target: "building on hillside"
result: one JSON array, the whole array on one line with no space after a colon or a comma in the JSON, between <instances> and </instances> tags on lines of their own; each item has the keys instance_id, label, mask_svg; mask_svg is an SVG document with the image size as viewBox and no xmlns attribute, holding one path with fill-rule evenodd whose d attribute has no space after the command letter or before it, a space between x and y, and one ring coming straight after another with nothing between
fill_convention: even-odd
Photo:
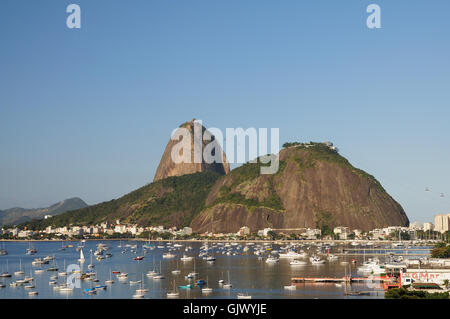
<instances>
[{"instance_id":1,"label":"building on hillside","mask_svg":"<svg viewBox=\"0 0 450 319\"><path fill-rule=\"evenodd\" d=\"M334 234L339 236L339 239L346 240L350 234L351 233L349 227L338 226L340 227L335 227L333 230Z\"/></svg>"},{"instance_id":2,"label":"building on hillside","mask_svg":"<svg viewBox=\"0 0 450 319\"><path fill-rule=\"evenodd\" d=\"M237 235L241 236L245 236L250 234L250 228L246 226L244 226L240 228L237 234Z\"/></svg>"},{"instance_id":3,"label":"building on hillside","mask_svg":"<svg viewBox=\"0 0 450 319\"><path fill-rule=\"evenodd\" d=\"M183 230L184 235L192 235L193 231L191 227L184 227Z\"/></svg>"}]
</instances>

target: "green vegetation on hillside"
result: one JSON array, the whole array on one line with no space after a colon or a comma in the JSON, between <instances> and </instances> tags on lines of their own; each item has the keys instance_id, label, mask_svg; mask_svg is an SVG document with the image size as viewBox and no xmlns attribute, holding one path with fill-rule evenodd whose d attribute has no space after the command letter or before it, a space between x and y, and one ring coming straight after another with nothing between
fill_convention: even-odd
<instances>
[{"instance_id":1,"label":"green vegetation on hillside","mask_svg":"<svg viewBox=\"0 0 450 319\"><path fill-rule=\"evenodd\" d=\"M25 226L31 229L42 229L48 226L60 227L70 225L93 225L107 221L112 223L119 218L122 222L135 223L142 225L156 225L173 226L178 223L179 227L189 225L191 221L204 207L206 197L213 185L220 176L219 174L210 172L204 172L186 175L170 177L144 186L120 198L66 213L42 221L32 221L21 225L21 229Z\"/></svg>"},{"instance_id":2,"label":"green vegetation on hillside","mask_svg":"<svg viewBox=\"0 0 450 319\"><path fill-rule=\"evenodd\" d=\"M214 201L213 205L221 203L231 203L245 205L251 212L254 208L263 207L280 211L284 210L281 200L274 190L273 181L272 179L268 179L265 185L269 188L269 196L265 198L261 201L255 198L247 198L242 194L234 189L242 183L252 181L262 176L260 173L260 168L263 164L258 159L256 163L246 163L230 172L225 178L232 178L232 183L230 187L224 186L220 189L218 198Z\"/></svg>"},{"instance_id":3,"label":"green vegetation on hillside","mask_svg":"<svg viewBox=\"0 0 450 319\"><path fill-rule=\"evenodd\" d=\"M323 143L312 142L308 143L291 142L283 144L283 148L287 148L295 146L295 149L304 150L307 152L307 160L295 159L299 167L302 171L307 168L314 166L314 162L319 161L325 161L335 163L342 166L349 168L354 172L360 176L370 181L373 186L385 192L384 188L382 186L375 177L371 175L360 169L356 168L350 164L348 160L339 154L337 150L330 147Z\"/></svg>"}]
</instances>

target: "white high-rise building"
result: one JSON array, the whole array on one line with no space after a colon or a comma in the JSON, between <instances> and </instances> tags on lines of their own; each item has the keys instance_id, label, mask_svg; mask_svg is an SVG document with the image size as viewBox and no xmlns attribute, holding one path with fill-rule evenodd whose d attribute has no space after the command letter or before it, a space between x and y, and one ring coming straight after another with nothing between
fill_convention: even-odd
<instances>
[{"instance_id":1,"label":"white high-rise building","mask_svg":"<svg viewBox=\"0 0 450 319\"><path fill-rule=\"evenodd\" d=\"M436 215L434 219L435 223L434 222L435 227L434 230L443 233L450 230L449 226L450 224L450 214L445 214L447 215L441 214L437 215Z\"/></svg>"}]
</instances>

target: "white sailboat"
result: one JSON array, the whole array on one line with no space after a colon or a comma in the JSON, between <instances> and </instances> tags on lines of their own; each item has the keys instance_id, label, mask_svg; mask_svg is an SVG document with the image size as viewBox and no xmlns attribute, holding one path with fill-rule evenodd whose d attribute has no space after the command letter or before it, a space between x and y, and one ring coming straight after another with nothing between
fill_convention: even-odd
<instances>
[{"instance_id":1,"label":"white sailboat","mask_svg":"<svg viewBox=\"0 0 450 319\"><path fill-rule=\"evenodd\" d=\"M114 280L112 280L112 272L110 268L110 279L105 281L105 284L108 285L114 284Z\"/></svg>"},{"instance_id":2,"label":"white sailboat","mask_svg":"<svg viewBox=\"0 0 450 319\"><path fill-rule=\"evenodd\" d=\"M84 263L85 261L83 250L81 248L80 253L80 258L77 260L81 263Z\"/></svg>"},{"instance_id":3,"label":"white sailboat","mask_svg":"<svg viewBox=\"0 0 450 319\"><path fill-rule=\"evenodd\" d=\"M21 258L19 261L20 265L19 266L19 270L15 272L14 273L15 276L20 276L24 275L24 271L22 269Z\"/></svg>"},{"instance_id":4,"label":"white sailboat","mask_svg":"<svg viewBox=\"0 0 450 319\"><path fill-rule=\"evenodd\" d=\"M67 276L66 267L66 261L64 258L64 266L63 271L59 272L58 275L59 276L63 277L66 276Z\"/></svg>"},{"instance_id":5,"label":"white sailboat","mask_svg":"<svg viewBox=\"0 0 450 319\"><path fill-rule=\"evenodd\" d=\"M232 283L231 285L229 271L227 271L228 275L228 282L225 284L223 284L223 288L225 289L229 289L232 288Z\"/></svg>"},{"instance_id":6,"label":"white sailboat","mask_svg":"<svg viewBox=\"0 0 450 319\"><path fill-rule=\"evenodd\" d=\"M213 289L208 286L209 280L207 275L206 287L202 288L202 292L203 294L207 294L212 293Z\"/></svg>"},{"instance_id":7,"label":"white sailboat","mask_svg":"<svg viewBox=\"0 0 450 319\"><path fill-rule=\"evenodd\" d=\"M181 273L181 270L179 270L178 265L178 260L177 262L177 266L175 270L172 270L172 274L175 274L176 275Z\"/></svg>"},{"instance_id":8,"label":"white sailboat","mask_svg":"<svg viewBox=\"0 0 450 319\"><path fill-rule=\"evenodd\" d=\"M140 294L145 295L145 293L146 293L150 290L148 289L143 287L144 276L142 273L142 279L140 285L140 289L138 289L136 290L136 294Z\"/></svg>"},{"instance_id":9,"label":"white sailboat","mask_svg":"<svg viewBox=\"0 0 450 319\"><path fill-rule=\"evenodd\" d=\"M88 269L92 269L96 266L93 264L92 258L93 254L92 256L92 251L91 249L90 256L90 264L88 265Z\"/></svg>"},{"instance_id":10,"label":"white sailboat","mask_svg":"<svg viewBox=\"0 0 450 319\"><path fill-rule=\"evenodd\" d=\"M179 293L176 288L175 281L174 279L173 283L174 287L173 285L173 290L172 292L168 292L167 295L168 298L177 298L179 297Z\"/></svg>"}]
</instances>

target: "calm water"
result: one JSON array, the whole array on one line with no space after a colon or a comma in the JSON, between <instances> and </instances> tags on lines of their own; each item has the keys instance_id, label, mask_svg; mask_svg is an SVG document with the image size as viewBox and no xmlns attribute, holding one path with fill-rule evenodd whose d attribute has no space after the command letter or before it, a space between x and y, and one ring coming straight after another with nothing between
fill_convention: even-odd
<instances>
[{"instance_id":1,"label":"calm water","mask_svg":"<svg viewBox=\"0 0 450 319\"><path fill-rule=\"evenodd\" d=\"M49 284L50 278L63 269L64 265L77 264L80 252L76 252L77 242L65 242L74 246L61 251L62 242L33 242L32 246L39 251L34 255L26 255L25 253L30 244L26 242L8 242L0 244L0 248L6 248L8 255L0 256L0 272L8 271L13 277L0 279L7 287L0 288L0 298L131 298L140 285L129 282L143 279L143 287L150 289L144 298L166 298L166 293L173 290L174 286L185 285L195 282L184 277L194 270L194 261L180 261L180 257L185 253L190 256L195 256L195 271L199 273L198 279L208 280L213 292L207 295L202 294L201 289L197 287L187 290L179 289L180 298L236 298L238 293L248 294L255 298L383 298L383 292L375 293L370 296L358 297L344 295L344 287L338 287L333 284L298 284L296 290L285 290L283 286L290 285L291 277L342 277L351 271L354 276L360 276L353 264L341 265L341 261L355 258L361 262L370 255L339 257L338 261L331 262L327 260L324 265L313 265L308 261L307 266L291 267L289 259L281 259L277 264L268 264L253 253L253 245L247 252L243 252L243 245L226 248L238 254L229 256L222 254L224 247L210 242L210 253L218 259L212 264L198 257L202 243L198 242L181 243L183 247L174 249L175 259L166 259L162 257L168 248L156 248L152 250L143 250L143 242L123 241L86 241L83 249L86 260L82 267L82 271L88 271L87 266L90 262L90 250L95 251L97 244L102 243L110 248L105 253L111 253L112 257L97 261L93 255L93 261L99 282L81 281L81 289L76 288L70 293L60 292ZM26 276L32 276L39 295L29 297L28 292L23 286L11 287L10 283L24 277L13 275L19 268L20 259ZM120 281L112 275L115 282L105 290L98 291L96 295L90 296L83 293L84 289L104 284L110 277L111 270L128 273L128 280ZM60 270L56 272L33 273L35 269L53 266L52 260L48 265L32 266L31 262L37 257L55 256L55 264ZM149 270L159 269L166 279L158 280L144 276ZM370 288L363 284L352 284L351 289L355 291L379 290L379 287ZM218 282L219 278L228 281L228 271L233 288L224 290ZM307 246L297 248L297 250L303 249L311 255L317 251L314 246L307 250ZM137 254L128 248L123 252L125 244L137 245ZM146 256L141 262L132 260L138 255ZM67 277L58 277L58 284L66 282ZM176 276L170 272L176 268L182 272ZM332 247L331 252L340 252L342 247ZM153 246L167 245L167 243L152 243ZM185 252L186 246L192 246L192 250ZM278 245L272 244L272 249L278 249ZM380 260L385 260L381 255ZM120 242L123 247L119 248Z\"/></svg>"}]
</instances>

